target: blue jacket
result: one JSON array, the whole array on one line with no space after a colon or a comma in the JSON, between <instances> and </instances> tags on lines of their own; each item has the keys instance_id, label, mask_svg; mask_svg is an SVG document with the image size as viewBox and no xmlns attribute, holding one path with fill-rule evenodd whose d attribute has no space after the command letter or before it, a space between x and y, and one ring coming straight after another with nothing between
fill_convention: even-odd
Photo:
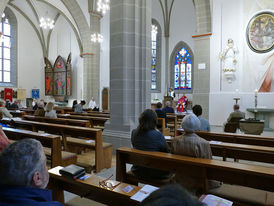
<instances>
[{"instance_id":1,"label":"blue jacket","mask_svg":"<svg viewBox=\"0 0 274 206\"><path fill-rule=\"evenodd\" d=\"M0 206L52 206L62 206L62 204L61 203L52 201L52 194L50 190L27 187L13 186L8 186L0 185Z\"/></svg>"},{"instance_id":2,"label":"blue jacket","mask_svg":"<svg viewBox=\"0 0 274 206\"><path fill-rule=\"evenodd\" d=\"M174 109L171 107L167 107L167 106L161 110L164 111L166 113L174 113Z\"/></svg>"}]
</instances>

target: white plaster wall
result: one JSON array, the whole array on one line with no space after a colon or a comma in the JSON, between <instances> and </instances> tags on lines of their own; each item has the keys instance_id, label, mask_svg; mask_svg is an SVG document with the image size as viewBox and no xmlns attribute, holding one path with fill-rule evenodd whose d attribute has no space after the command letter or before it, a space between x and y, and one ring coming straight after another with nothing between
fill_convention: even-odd
<instances>
[{"instance_id":1,"label":"white plaster wall","mask_svg":"<svg viewBox=\"0 0 274 206\"><path fill-rule=\"evenodd\" d=\"M110 27L110 17L109 12L106 12L106 13L101 20L101 34L103 35L104 39L105 40L101 43L100 60L100 72L101 70L100 77L100 92L99 90L100 101L97 100L96 102L101 102L100 108L102 108L102 91L105 87L109 88L110 82L110 52L109 48L110 42L109 43L110 35L109 31Z\"/></svg>"},{"instance_id":2,"label":"white plaster wall","mask_svg":"<svg viewBox=\"0 0 274 206\"><path fill-rule=\"evenodd\" d=\"M17 84L18 88L26 89L26 97L31 99L31 90L35 88L40 90L40 94L43 98L44 94L44 82L43 84L44 74L42 73L43 69L43 55L41 46L38 38L36 34L29 23L25 19L25 18L14 9L11 8L15 15L16 15L18 32L17 33L18 37L17 42L18 49L17 51L18 55L17 64Z\"/></svg>"},{"instance_id":3,"label":"white plaster wall","mask_svg":"<svg viewBox=\"0 0 274 206\"><path fill-rule=\"evenodd\" d=\"M80 52L76 37L73 31L70 26L65 19L61 16L60 16L58 20L52 33L50 44L49 55L49 59L53 65L58 55L61 55L65 60L66 61L68 56L71 51L72 55L72 96L69 97L69 105L73 104L71 103L74 99L78 99L78 100L82 99L81 93L83 86L83 60L80 56ZM48 96L46 99L50 99L52 98Z\"/></svg>"},{"instance_id":4,"label":"white plaster wall","mask_svg":"<svg viewBox=\"0 0 274 206\"><path fill-rule=\"evenodd\" d=\"M175 0L174 3L171 18L170 27L169 50L169 59L172 52L174 48L178 42L183 41L189 45L194 53L194 42L191 36L195 34L196 26L196 17L193 3L189 0ZM164 28L163 17L161 7L158 0L152 0L152 18L156 19L159 23L161 27L162 31L162 48L161 69L162 67L161 74L161 93L152 93L151 99L157 98L159 99L163 99L163 97L166 93L165 88L165 45ZM192 99L192 94L187 95L189 99ZM169 67L171 62L168 62Z\"/></svg>"},{"instance_id":5,"label":"white plaster wall","mask_svg":"<svg viewBox=\"0 0 274 206\"><path fill-rule=\"evenodd\" d=\"M212 33L210 49L211 62L210 83L210 97L209 120L211 125L222 125L232 110L232 107L235 102L232 98L236 97L240 97L241 99L239 103L242 111L244 111L250 107L254 107L254 90L259 88L263 79L263 75L269 66L263 64L264 59L272 53L259 54L252 51L248 46L246 40L246 28L249 21L253 15L260 11L272 9L274 8L273 1L269 1L243 0L244 1L232 0L228 1L222 0L213 0L211 5L212 11ZM231 84L228 84L221 72L222 70L222 66L219 57L219 53L224 50L228 38L232 38L239 51L237 59L238 61L235 81ZM274 108L273 104L274 98L273 87L271 93L259 93L258 98L258 107ZM274 115L271 118L270 126L274 129ZM252 113L248 113L246 117L252 117ZM239 90L239 95L234 91L237 89Z\"/></svg>"}]
</instances>

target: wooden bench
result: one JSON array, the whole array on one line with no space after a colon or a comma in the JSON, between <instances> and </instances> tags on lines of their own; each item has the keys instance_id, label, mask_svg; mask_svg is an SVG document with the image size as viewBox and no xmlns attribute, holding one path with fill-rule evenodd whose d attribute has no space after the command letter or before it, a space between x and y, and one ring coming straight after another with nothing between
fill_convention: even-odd
<instances>
[{"instance_id":1,"label":"wooden bench","mask_svg":"<svg viewBox=\"0 0 274 206\"><path fill-rule=\"evenodd\" d=\"M211 140L224 142L235 143L251 145L263 146L274 147L274 137L270 137L257 135L251 135L232 133L223 133L207 132L197 131L196 134L205 139L209 141L211 141Z\"/></svg>"},{"instance_id":2,"label":"wooden bench","mask_svg":"<svg viewBox=\"0 0 274 206\"><path fill-rule=\"evenodd\" d=\"M82 113L68 112L68 114L75 115L86 116L90 116L101 117L110 118L110 114L106 114L96 113Z\"/></svg>"},{"instance_id":3,"label":"wooden bench","mask_svg":"<svg viewBox=\"0 0 274 206\"><path fill-rule=\"evenodd\" d=\"M265 163L269 163L274 164L274 147L259 146L253 145L238 144L234 143L221 142L213 141L209 141L211 148L213 157L214 156L218 156L223 158L223 161L226 161L228 157L229 158L233 158L235 160L233 161L244 160L255 161ZM166 139L167 142L171 148L171 145L172 139Z\"/></svg>"},{"instance_id":4,"label":"wooden bench","mask_svg":"<svg viewBox=\"0 0 274 206\"><path fill-rule=\"evenodd\" d=\"M26 114L26 112L18 110L8 110L13 117L21 117Z\"/></svg>"},{"instance_id":5,"label":"wooden bench","mask_svg":"<svg viewBox=\"0 0 274 206\"><path fill-rule=\"evenodd\" d=\"M164 136L168 136L170 135L170 131L169 128L166 128L165 119L166 118L157 118L157 127Z\"/></svg>"},{"instance_id":6,"label":"wooden bench","mask_svg":"<svg viewBox=\"0 0 274 206\"><path fill-rule=\"evenodd\" d=\"M37 116L25 115L21 118L25 120L26 120L42 122L58 124L68 125L84 127L91 127L90 122L87 120L68 119L60 118L55 118L43 117Z\"/></svg>"},{"instance_id":7,"label":"wooden bench","mask_svg":"<svg viewBox=\"0 0 274 206\"><path fill-rule=\"evenodd\" d=\"M91 127L98 127L99 125L99 128L103 129L105 124L105 122L109 120L109 118L105 117L88 116L75 115L63 114L58 114L57 117L60 118L69 119L86 120L90 121Z\"/></svg>"},{"instance_id":8,"label":"wooden bench","mask_svg":"<svg viewBox=\"0 0 274 206\"><path fill-rule=\"evenodd\" d=\"M46 135L41 133L33 132L24 130L9 128L2 128L5 133L10 140L15 140L17 141L26 138L32 138L37 140L41 142L41 143L44 147L44 151L48 159L51 160L51 167L54 167L59 165L66 166L71 164L75 164L77 162L77 158L76 154L68 152L62 151L61 150L61 140L60 136L47 134Z\"/></svg>"},{"instance_id":9,"label":"wooden bench","mask_svg":"<svg viewBox=\"0 0 274 206\"><path fill-rule=\"evenodd\" d=\"M267 196L273 198L274 186L274 168L236 163L232 162L227 162L216 160L205 159L188 157L179 155L157 152L150 152L138 150L130 148L118 148L116 154L116 179L119 181L131 183L134 181L138 180L136 176L133 176L126 172L126 164L132 164L145 167L168 171L179 174L183 173L199 180L203 183L203 193L207 194L209 192L208 185L208 180L216 180L224 183L244 186L241 191L237 191L240 195L249 195L240 192L244 192L252 190L262 195L264 200L267 201ZM246 200L242 200L232 197L229 198L230 200L243 202L248 205L253 204L249 202L248 196ZM272 202L265 205L272 205L274 201L272 198ZM264 205L266 202L260 202L259 205ZM222 196L221 191L218 195Z\"/></svg>"},{"instance_id":10,"label":"wooden bench","mask_svg":"<svg viewBox=\"0 0 274 206\"><path fill-rule=\"evenodd\" d=\"M74 205L75 202L77 203L75 205L93 205L89 201L83 198L87 198L103 204L115 206L126 205L138 205L138 202L130 199L131 195L132 196L141 189L140 187L112 180L107 181L112 183L112 185L117 185L113 190L101 187L98 182L104 180L104 178L94 175L93 175L84 181L78 180L73 180L68 178L62 177L59 173L60 167L56 167L56 168L49 170L50 178L48 186L53 192L53 200L58 201L64 204L64 190L65 190L80 196L68 202L66 205ZM122 190L129 185L133 190L127 193Z\"/></svg>"},{"instance_id":11,"label":"wooden bench","mask_svg":"<svg viewBox=\"0 0 274 206\"><path fill-rule=\"evenodd\" d=\"M179 127L178 126L178 119L176 115L171 113L167 113L166 116L167 127L170 128L171 137L172 136L176 137L174 136L176 136L176 132Z\"/></svg>"},{"instance_id":12,"label":"wooden bench","mask_svg":"<svg viewBox=\"0 0 274 206\"><path fill-rule=\"evenodd\" d=\"M47 123L31 121L24 120L18 119L9 119L3 118L0 122L4 123L9 124L13 127L17 128L21 128L34 131L44 131L51 134L57 134L62 136L64 147L66 151L71 151L75 152L74 148L77 147L82 148L86 148L95 150L95 168L96 172L98 172L105 168L111 168L112 152L113 149L112 144L108 143L103 144L102 139L102 132L100 129L96 129L90 128L65 125ZM87 166L92 164L81 165L83 166ZM93 168L88 168L89 170Z\"/></svg>"}]
</instances>

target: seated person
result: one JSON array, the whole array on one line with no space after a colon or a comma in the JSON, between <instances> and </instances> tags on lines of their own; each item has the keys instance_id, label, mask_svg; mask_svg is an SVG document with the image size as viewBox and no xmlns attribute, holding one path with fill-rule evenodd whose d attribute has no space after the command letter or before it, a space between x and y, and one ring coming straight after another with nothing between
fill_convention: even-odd
<instances>
[{"instance_id":1,"label":"seated person","mask_svg":"<svg viewBox=\"0 0 274 206\"><path fill-rule=\"evenodd\" d=\"M72 104L72 108L74 112L75 107L78 103L77 104L77 100L74 100Z\"/></svg>"},{"instance_id":2,"label":"seated person","mask_svg":"<svg viewBox=\"0 0 274 206\"><path fill-rule=\"evenodd\" d=\"M242 112L238 109L240 108L238 104L236 104L233 106L233 110L235 110L231 113L230 114L227 120L227 122L230 122L232 118L240 118L244 119L245 117L245 113Z\"/></svg>"},{"instance_id":3,"label":"seated person","mask_svg":"<svg viewBox=\"0 0 274 206\"><path fill-rule=\"evenodd\" d=\"M171 106L171 102L170 101L166 101L166 107L162 109L163 112L168 113L174 113L174 110Z\"/></svg>"},{"instance_id":4,"label":"seated person","mask_svg":"<svg viewBox=\"0 0 274 206\"><path fill-rule=\"evenodd\" d=\"M209 142L195 134L195 130L196 131L200 129L200 122L198 118L193 114L189 114L183 118L182 123L182 127L184 130L185 134L181 136L174 138L171 144L172 149L172 153L180 155L188 156L192 157L201 158L212 159L212 155L211 148ZM183 173L178 173L180 174L176 174L176 181L181 184L187 189L191 192L195 193L201 188L203 183L198 179L192 178L186 175L183 175ZM220 186L221 185L217 182L215 187L215 182L208 186L212 188Z\"/></svg>"},{"instance_id":5,"label":"seated person","mask_svg":"<svg viewBox=\"0 0 274 206\"><path fill-rule=\"evenodd\" d=\"M146 151L150 151L169 152L170 149L164 137L161 132L156 129L157 121L157 116L154 111L150 109L146 109L139 117L139 124L137 128L132 131L131 136L131 141L133 148ZM169 172L138 166L132 166L131 170L137 177L145 180L156 179L164 179L169 178L171 174Z\"/></svg>"},{"instance_id":6,"label":"seated person","mask_svg":"<svg viewBox=\"0 0 274 206\"><path fill-rule=\"evenodd\" d=\"M32 139L23 139L25 140L18 141L6 147L0 154L0 177L0 205L15 206L43 206L47 205L56 206L61 206L61 204L57 202L52 202L52 196L51 191L45 189L47 185L49 180L49 176L46 164L46 157L43 151L43 147L39 141Z\"/></svg>"},{"instance_id":7,"label":"seated person","mask_svg":"<svg viewBox=\"0 0 274 206\"><path fill-rule=\"evenodd\" d=\"M82 113L83 109L83 106L87 103L83 100L82 99L80 103L75 105L74 110L75 113Z\"/></svg>"},{"instance_id":8,"label":"seated person","mask_svg":"<svg viewBox=\"0 0 274 206\"><path fill-rule=\"evenodd\" d=\"M0 127L0 152L6 147L9 145L9 141L7 137L2 129L1 125Z\"/></svg>"},{"instance_id":9,"label":"seated person","mask_svg":"<svg viewBox=\"0 0 274 206\"><path fill-rule=\"evenodd\" d=\"M4 101L0 101L0 111L2 114L2 118L12 118L13 117L10 113L5 106L5 102Z\"/></svg>"},{"instance_id":10,"label":"seated person","mask_svg":"<svg viewBox=\"0 0 274 206\"><path fill-rule=\"evenodd\" d=\"M19 109L19 101L15 100L10 106L9 108L14 109Z\"/></svg>"},{"instance_id":11,"label":"seated person","mask_svg":"<svg viewBox=\"0 0 274 206\"><path fill-rule=\"evenodd\" d=\"M206 205L200 202L188 193L184 188L177 184L169 184L171 185L167 185L163 186L159 189L153 192L145 199L138 205L140 206L206 206Z\"/></svg>"},{"instance_id":12,"label":"seated person","mask_svg":"<svg viewBox=\"0 0 274 206\"><path fill-rule=\"evenodd\" d=\"M56 118L57 118L56 112L57 111L53 110L54 106L54 103L52 102L48 102L45 108L46 112L45 115L45 117Z\"/></svg>"},{"instance_id":13,"label":"seated person","mask_svg":"<svg viewBox=\"0 0 274 206\"><path fill-rule=\"evenodd\" d=\"M167 127L166 117L166 113L162 110L162 105L159 101L156 105L156 107L155 111L157 115L158 118L164 118L165 120L165 127ZM162 129L158 127L161 125L157 125L158 129Z\"/></svg>"},{"instance_id":14,"label":"seated person","mask_svg":"<svg viewBox=\"0 0 274 206\"><path fill-rule=\"evenodd\" d=\"M210 126L208 120L207 120L202 117L201 118L202 112L202 107L199 105L195 105L192 109L194 114L197 116L200 121L200 131L210 131Z\"/></svg>"},{"instance_id":15,"label":"seated person","mask_svg":"<svg viewBox=\"0 0 274 206\"><path fill-rule=\"evenodd\" d=\"M45 115L44 105L44 101L40 100L37 104L37 108L34 113L34 116L39 116L44 117Z\"/></svg>"},{"instance_id":16,"label":"seated person","mask_svg":"<svg viewBox=\"0 0 274 206\"><path fill-rule=\"evenodd\" d=\"M99 111L99 108L98 108L94 99L94 97L92 97L89 103L88 109L89 108L93 110L91 111Z\"/></svg>"}]
</instances>

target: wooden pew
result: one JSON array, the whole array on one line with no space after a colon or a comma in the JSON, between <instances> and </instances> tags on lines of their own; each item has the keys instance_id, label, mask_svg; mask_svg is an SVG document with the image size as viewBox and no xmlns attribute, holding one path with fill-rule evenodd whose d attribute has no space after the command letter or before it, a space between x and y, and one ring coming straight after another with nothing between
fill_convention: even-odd
<instances>
[{"instance_id":1,"label":"wooden pew","mask_svg":"<svg viewBox=\"0 0 274 206\"><path fill-rule=\"evenodd\" d=\"M8 110L13 117L21 117L26 114L26 112L18 110Z\"/></svg>"},{"instance_id":2,"label":"wooden pew","mask_svg":"<svg viewBox=\"0 0 274 206\"><path fill-rule=\"evenodd\" d=\"M165 119L166 118L157 118L157 127L164 136L168 136L170 135L170 131L169 128L166 128Z\"/></svg>"},{"instance_id":3,"label":"wooden pew","mask_svg":"<svg viewBox=\"0 0 274 206\"><path fill-rule=\"evenodd\" d=\"M96 113L82 113L68 112L68 114L75 115L88 116L92 116L101 117L110 118L110 114L106 114Z\"/></svg>"},{"instance_id":4,"label":"wooden pew","mask_svg":"<svg viewBox=\"0 0 274 206\"><path fill-rule=\"evenodd\" d=\"M42 117L38 116L24 115L21 119L33 121L44 122L58 124L68 125L84 127L91 127L90 124L90 122L86 120L68 119L60 118L56 118Z\"/></svg>"},{"instance_id":5,"label":"wooden pew","mask_svg":"<svg viewBox=\"0 0 274 206\"><path fill-rule=\"evenodd\" d=\"M255 161L259 162L268 163L274 164L274 147L259 146L253 145L247 145L241 144L229 143L223 142L219 143L210 142L210 144L213 156L219 156L223 157L223 160L226 161L226 158L234 158L234 161L243 160Z\"/></svg>"},{"instance_id":6,"label":"wooden pew","mask_svg":"<svg viewBox=\"0 0 274 206\"><path fill-rule=\"evenodd\" d=\"M5 124L9 124L13 127L17 128L21 128L31 130L36 132L40 130L52 134L56 134L61 135L64 145L66 151L69 146L74 147L82 147L95 150L95 168L96 172L98 172L105 168L111 168L112 152L113 146L109 143L103 143L102 138L102 130L90 128L65 125L46 123L41 122L29 121L18 119L9 119L3 118L0 122ZM87 141L88 138L91 141Z\"/></svg>"},{"instance_id":7,"label":"wooden pew","mask_svg":"<svg viewBox=\"0 0 274 206\"><path fill-rule=\"evenodd\" d=\"M137 186L125 183L112 180L108 180L114 185L117 185L113 190L101 187L99 184L100 181L105 180L99 176L93 175L84 181L78 180L73 180L68 178L62 177L59 173L59 169L63 167L57 167L49 170L50 178L48 186L48 189L51 189L53 192L53 200L58 201L64 204L64 190L65 190L80 196L76 198L79 205L81 205L81 197L87 198L103 204L115 206L126 205L138 205L138 202L130 199L131 195L132 196L142 188ZM122 190L128 186L132 186L133 190L127 193Z\"/></svg>"},{"instance_id":8,"label":"wooden pew","mask_svg":"<svg viewBox=\"0 0 274 206\"><path fill-rule=\"evenodd\" d=\"M171 113L167 113L166 115L166 119L168 128L170 128L171 133L172 134L170 135L175 137L176 136L176 132L179 127L178 126L178 119L176 115Z\"/></svg>"},{"instance_id":9,"label":"wooden pew","mask_svg":"<svg viewBox=\"0 0 274 206\"><path fill-rule=\"evenodd\" d=\"M269 163L274 164L274 147L270 147L253 145L249 145L233 143L221 142L213 141L209 141L211 148L213 157L214 156L222 157L224 162L228 158L232 158L235 160L233 161L244 160L255 161L265 163ZM171 148L171 145L172 139L166 139L167 142Z\"/></svg>"},{"instance_id":10,"label":"wooden pew","mask_svg":"<svg viewBox=\"0 0 274 206\"><path fill-rule=\"evenodd\" d=\"M75 164L77 160L77 158L76 154L68 152L61 151L61 141L60 136L48 134L45 135L45 134L34 132L24 130L9 128L2 128L5 133L10 140L15 140L17 141L26 138L32 138L37 140L41 142L41 143L44 147L45 155L46 153L47 158L51 160L51 167L54 167L59 165L66 166L71 164Z\"/></svg>"},{"instance_id":11,"label":"wooden pew","mask_svg":"<svg viewBox=\"0 0 274 206\"><path fill-rule=\"evenodd\" d=\"M179 155L157 152L150 152L138 150L130 148L118 148L116 154L116 180L129 183L139 182L136 176L133 176L126 172L126 164L131 164L168 171L175 173L183 173L199 180L203 183L203 193L207 194L209 192L208 185L208 180L216 180L224 183L236 185L245 186L245 191L249 191L248 187L257 189L265 195L264 197L268 195L273 195L274 189L274 168L230 162L227 162L216 160L205 159L188 157Z\"/></svg>"},{"instance_id":12,"label":"wooden pew","mask_svg":"<svg viewBox=\"0 0 274 206\"><path fill-rule=\"evenodd\" d=\"M237 134L238 133L221 133L207 132L197 131L196 134L205 139L209 141L211 141L211 140L224 142L235 143L251 145L263 146L274 147L274 137L270 137L257 135Z\"/></svg>"},{"instance_id":13,"label":"wooden pew","mask_svg":"<svg viewBox=\"0 0 274 206\"><path fill-rule=\"evenodd\" d=\"M90 121L91 127L95 127L98 126L103 129L105 124L105 122L109 120L109 118L103 117L89 116L73 115L65 114L61 115L63 114L58 114L57 117L60 118L71 119L86 120Z\"/></svg>"}]
</instances>

